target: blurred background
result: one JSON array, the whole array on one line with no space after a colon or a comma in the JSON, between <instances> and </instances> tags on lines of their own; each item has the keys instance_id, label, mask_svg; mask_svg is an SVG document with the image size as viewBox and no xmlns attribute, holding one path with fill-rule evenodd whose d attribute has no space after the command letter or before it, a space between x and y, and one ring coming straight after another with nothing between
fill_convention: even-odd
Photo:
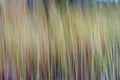
<instances>
[{"instance_id":1,"label":"blurred background","mask_svg":"<svg viewBox=\"0 0 120 80\"><path fill-rule=\"evenodd\" d=\"M0 80L120 80L120 22L120 0L0 0Z\"/></svg>"}]
</instances>

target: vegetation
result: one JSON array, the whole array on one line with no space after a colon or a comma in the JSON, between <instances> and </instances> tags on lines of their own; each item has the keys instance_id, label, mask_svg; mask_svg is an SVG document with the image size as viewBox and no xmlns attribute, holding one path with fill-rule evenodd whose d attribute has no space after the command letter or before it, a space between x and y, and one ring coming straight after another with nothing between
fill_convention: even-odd
<instances>
[{"instance_id":1,"label":"vegetation","mask_svg":"<svg viewBox=\"0 0 120 80\"><path fill-rule=\"evenodd\" d=\"M44 5L41 2L40 4L36 2L36 5L34 5L32 13L26 7L25 0L21 0L21 4L19 5L15 2L13 2L8 6L1 0L1 4L2 8L1 7L0 24L0 80L119 80L120 78L120 64L119 66L120 60L119 56L120 50L120 40L119 36L120 32L119 5L117 6L108 4L107 6L100 7L95 6L93 7L85 6L84 12L79 5L73 6L66 4L61 10L57 7L51 3L48 8L48 12L49 20L46 16Z\"/></svg>"}]
</instances>

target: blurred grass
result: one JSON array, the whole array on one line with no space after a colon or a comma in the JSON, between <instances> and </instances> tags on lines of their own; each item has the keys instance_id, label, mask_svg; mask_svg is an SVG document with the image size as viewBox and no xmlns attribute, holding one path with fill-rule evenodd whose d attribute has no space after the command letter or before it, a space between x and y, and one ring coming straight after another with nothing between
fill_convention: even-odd
<instances>
[{"instance_id":1,"label":"blurred grass","mask_svg":"<svg viewBox=\"0 0 120 80\"><path fill-rule=\"evenodd\" d=\"M66 4L63 8L59 9L59 7L55 7L55 5L51 3L48 7L48 19L45 12L44 5L36 1L32 12L28 10L24 0L22 0L20 5L16 4L16 2L12 2L10 5L12 6L7 6L5 2L1 0L2 10L0 21L0 30L1 28L0 39L0 80L4 80L1 78L5 76L5 80L9 80L10 71L7 67L11 68L12 80L60 80L115 80L119 80L120 73L119 56L119 46L120 41L119 34L120 30L119 17L119 6L111 5L101 7L97 6L91 7L87 6L84 11L83 11L79 5L73 6Z\"/></svg>"}]
</instances>

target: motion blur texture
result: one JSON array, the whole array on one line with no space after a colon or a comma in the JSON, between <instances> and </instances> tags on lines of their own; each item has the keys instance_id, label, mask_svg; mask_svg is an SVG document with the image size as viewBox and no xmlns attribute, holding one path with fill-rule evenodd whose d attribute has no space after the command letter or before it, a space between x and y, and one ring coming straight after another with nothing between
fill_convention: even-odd
<instances>
[{"instance_id":1,"label":"motion blur texture","mask_svg":"<svg viewBox=\"0 0 120 80\"><path fill-rule=\"evenodd\" d=\"M85 2L84 0L78 1L80 0L0 0L0 80L120 80L120 22L120 7L119 3L109 2L105 2L106 0L102 2L98 0L98 2L90 0Z\"/></svg>"}]
</instances>

